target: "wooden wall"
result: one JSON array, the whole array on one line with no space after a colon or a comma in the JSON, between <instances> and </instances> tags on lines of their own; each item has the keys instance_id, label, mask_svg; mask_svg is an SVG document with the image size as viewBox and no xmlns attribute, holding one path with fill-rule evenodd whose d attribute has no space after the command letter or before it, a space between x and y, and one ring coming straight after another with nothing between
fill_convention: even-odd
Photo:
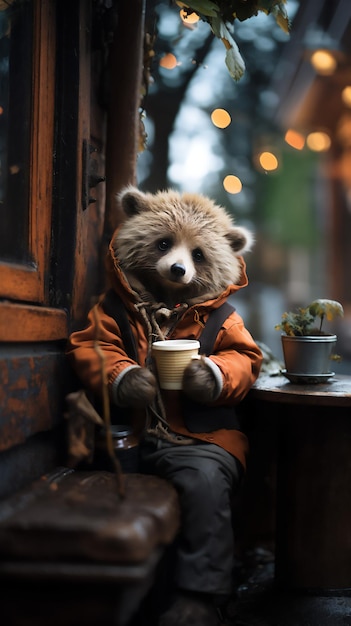
<instances>
[{"instance_id":1,"label":"wooden wall","mask_svg":"<svg viewBox=\"0 0 351 626\"><path fill-rule=\"evenodd\" d=\"M0 499L57 465L65 462L65 437L64 418L66 393L79 384L67 365L64 353L68 332L83 324L88 309L105 286L104 259L107 238L118 223L119 215L113 199L120 187L129 182L134 182L137 145L137 127L143 39L144 3L139 0L116 0L108 10L103 3L80 0L73 3L66 0L33 0L31 22L33 41L31 96L29 175L29 206L25 207L29 228L23 246L29 249L28 258L17 263L3 257L0 247ZM12 209L10 202L6 209L9 216ZM96 182L107 175L107 181ZM18 18L12 13L10 21Z\"/></svg>"}]
</instances>

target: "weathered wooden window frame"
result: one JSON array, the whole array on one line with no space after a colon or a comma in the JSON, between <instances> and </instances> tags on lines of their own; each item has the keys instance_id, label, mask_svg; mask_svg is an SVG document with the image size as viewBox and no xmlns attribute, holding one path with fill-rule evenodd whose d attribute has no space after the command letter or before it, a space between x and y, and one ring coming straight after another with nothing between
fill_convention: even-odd
<instances>
[{"instance_id":1,"label":"weathered wooden window frame","mask_svg":"<svg viewBox=\"0 0 351 626\"><path fill-rule=\"evenodd\" d=\"M34 0L32 94L32 116L31 123L30 174L29 236L28 247L32 261L28 264L20 264L0 262L0 341L47 341L61 339L67 336L67 323L65 311L45 307L49 302L48 285L50 252L53 176L54 124L55 100L55 56L56 52L55 21L55 3L49 0Z\"/></svg>"}]
</instances>

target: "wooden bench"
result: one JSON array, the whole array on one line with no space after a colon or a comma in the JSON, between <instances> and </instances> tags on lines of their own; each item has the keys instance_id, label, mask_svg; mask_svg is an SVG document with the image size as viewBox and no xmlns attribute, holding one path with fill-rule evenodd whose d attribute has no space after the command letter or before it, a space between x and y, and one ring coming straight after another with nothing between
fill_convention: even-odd
<instances>
[{"instance_id":1,"label":"wooden bench","mask_svg":"<svg viewBox=\"0 0 351 626\"><path fill-rule=\"evenodd\" d=\"M179 528L180 516L177 493L169 483L157 477L139 474L124 474L125 498L118 495L116 473L98 470L77 470L61 467L0 503L0 579L2 591L1 614L5 626L63 626L98 625L125 626L134 622L139 608L155 582L165 553L174 542Z\"/></svg>"}]
</instances>

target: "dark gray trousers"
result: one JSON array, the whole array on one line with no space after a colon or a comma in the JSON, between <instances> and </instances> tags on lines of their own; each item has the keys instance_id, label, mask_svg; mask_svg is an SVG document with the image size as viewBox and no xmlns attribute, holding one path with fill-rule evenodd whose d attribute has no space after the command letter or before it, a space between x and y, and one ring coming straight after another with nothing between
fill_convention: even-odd
<instances>
[{"instance_id":1,"label":"dark gray trousers","mask_svg":"<svg viewBox=\"0 0 351 626\"><path fill-rule=\"evenodd\" d=\"M229 594L232 589L232 578L234 559L234 536L232 514L233 494L239 483L241 465L233 456L214 444L175 445L162 440L150 438L145 440L140 446L141 462L141 470L146 473L152 473L169 480L179 492L182 518L179 540L177 547L175 581L179 588L213 594Z\"/></svg>"}]
</instances>

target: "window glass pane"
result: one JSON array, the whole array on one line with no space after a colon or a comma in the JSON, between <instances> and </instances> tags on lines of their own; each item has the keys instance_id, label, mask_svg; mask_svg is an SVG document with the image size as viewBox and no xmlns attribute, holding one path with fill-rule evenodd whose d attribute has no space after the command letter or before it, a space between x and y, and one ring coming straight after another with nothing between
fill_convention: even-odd
<instances>
[{"instance_id":1,"label":"window glass pane","mask_svg":"<svg viewBox=\"0 0 351 626\"><path fill-rule=\"evenodd\" d=\"M32 32L33 28L32 3L28 0L0 0L0 257L0 261L29 262L29 187L30 165L30 142L32 87Z\"/></svg>"}]
</instances>

